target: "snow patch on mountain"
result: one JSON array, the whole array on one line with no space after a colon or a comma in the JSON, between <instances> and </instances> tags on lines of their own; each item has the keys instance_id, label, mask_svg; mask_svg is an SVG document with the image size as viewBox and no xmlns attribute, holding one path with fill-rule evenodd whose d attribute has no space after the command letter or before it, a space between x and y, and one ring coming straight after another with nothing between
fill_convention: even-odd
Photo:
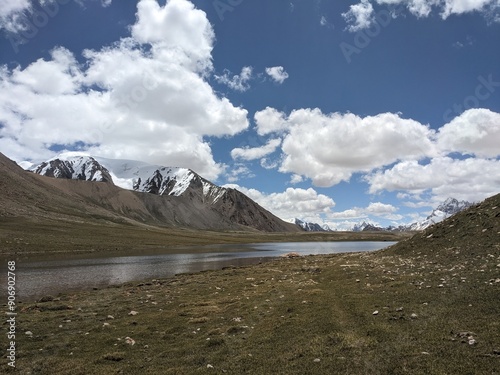
<instances>
[{"instance_id":1,"label":"snow patch on mountain","mask_svg":"<svg viewBox=\"0 0 500 375\"><path fill-rule=\"evenodd\" d=\"M473 205L474 204L466 201L459 201L454 198L448 198L435 209L432 212L426 219L420 222L414 223L409 225L410 230L423 230L435 224L440 222L457 213Z\"/></svg>"},{"instance_id":2,"label":"snow patch on mountain","mask_svg":"<svg viewBox=\"0 0 500 375\"><path fill-rule=\"evenodd\" d=\"M320 224L308 222L296 218L290 222L294 223L303 229L303 230L311 232L319 232L330 231L330 229L326 224L322 226Z\"/></svg>"},{"instance_id":3,"label":"snow patch on mountain","mask_svg":"<svg viewBox=\"0 0 500 375\"><path fill-rule=\"evenodd\" d=\"M435 209L431 213L425 220L419 222L415 222L407 225L391 226L383 228L375 224L364 221L362 223L354 225L352 230L357 232L362 231L419 231L424 230L433 225L440 222L473 205L474 204L466 201L459 201L454 198L448 198Z\"/></svg>"},{"instance_id":4,"label":"snow patch on mountain","mask_svg":"<svg viewBox=\"0 0 500 375\"><path fill-rule=\"evenodd\" d=\"M150 164L140 161L121 159L110 159L99 157L94 157L84 154L78 154L74 152L67 152L59 155L47 161L29 168L33 172L43 175L59 178L80 179L92 181L111 181L116 185L125 189L161 195L181 196L190 188L199 189L207 203L215 203L224 196L226 189L218 186L203 178L190 169L177 167L168 167Z\"/></svg>"},{"instance_id":5,"label":"snow patch on mountain","mask_svg":"<svg viewBox=\"0 0 500 375\"><path fill-rule=\"evenodd\" d=\"M178 196L182 195L190 185L196 174L189 169L176 167L167 167L158 165L154 165L139 161L116 159L111 159L96 157L97 161L110 170L114 183L118 186L126 189L163 195L164 194Z\"/></svg>"},{"instance_id":6,"label":"snow patch on mountain","mask_svg":"<svg viewBox=\"0 0 500 375\"><path fill-rule=\"evenodd\" d=\"M108 170L100 164L93 158L89 156L83 155L78 156L74 155L63 155L60 157L56 157L48 160L38 165L31 166L29 170L41 175L58 178L63 178L77 180L81 180L101 182L112 182L112 178Z\"/></svg>"}]
</instances>

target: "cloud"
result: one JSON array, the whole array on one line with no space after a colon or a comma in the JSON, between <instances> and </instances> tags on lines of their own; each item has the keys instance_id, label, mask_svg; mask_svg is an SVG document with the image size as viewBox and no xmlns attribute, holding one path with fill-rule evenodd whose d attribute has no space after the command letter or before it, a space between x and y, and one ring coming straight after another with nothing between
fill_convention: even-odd
<instances>
[{"instance_id":1,"label":"cloud","mask_svg":"<svg viewBox=\"0 0 500 375\"><path fill-rule=\"evenodd\" d=\"M17 33L30 30L39 26L43 19L54 16L62 5L68 4L70 0L1 0L0 5L0 32L2 29L10 33ZM101 0L101 6L106 7L111 6L112 0ZM84 2L89 0L75 0L75 2L82 6ZM38 19L35 17L41 17Z\"/></svg>"},{"instance_id":2,"label":"cloud","mask_svg":"<svg viewBox=\"0 0 500 375\"><path fill-rule=\"evenodd\" d=\"M347 31L354 32L370 27L374 19L374 10L372 5L369 0L361 0L361 2L350 6L348 12L342 13L342 17L345 19L348 24Z\"/></svg>"},{"instance_id":3,"label":"cloud","mask_svg":"<svg viewBox=\"0 0 500 375\"><path fill-rule=\"evenodd\" d=\"M366 208L366 212L377 215L380 215L391 214L397 211L398 209L392 205L379 202L373 202L369 204L370 205Z\"/></svg>"},{"instance_id":4,"label":"cloud","mask_svg":"<svg viewBox=\"0 0 500 375\"><path fill-rule=\"evenodd\" d=\"M236 185L226 185L224 186L234 188L240 191L277 216L284 220L288 221L297 217L308 217L331 212L331 209L335 206L335 202L329 197L323 194L319 194L313 189L288 188L284 192L267 194L261 192L255 189L249 189Z\"/></svg>"},{"instance_id":5,"label":"cloud","mask_svg":"<svg viewBox=\"0 0 500 375\"><path fill-rule=\"evenodd\" d=\"M142 0L138 3L136 23L131 27L131 36L99 50L87 50L83 52L84 61L78 63L72 52L60 47L54 48L49 60L39 59L23 69L19 67L11 70L4 66L0 69L0 145L3 151L12 158L19 161L27 159L36 160L53 156L53 148L71 150L77 148L102 157L143 160L155 164L184 166L195 170L210 179L214 179L224 171L225 166L215 162L210 147L203 137L235 135L248 127L247 111L232 104L227 98L219 97L205 79L212 71L213 30L205 14L187 0L170 0L162 7L154 0Z\"/></svg>"},{"instance_id":6,"label":"cloud","mask_svg":"<svg viewBox=\"0 0 500 375\"><path fill-rule=\"evenodd\" d=\"M475 11L484 13L493 12L498 9L500 5L497 0L445 0L443 9L441 15L444 20L451 15L456 14L460 14L467 13Z\"/></svg>"},{"instance_id":7,"label":"cloud","mask_svg":"<svg viewBox=\"0 0 500 375\"><path fill-rule=\"evenodd\" d=\"M460 152L466 154L473 154L481 157L492 158L500 156L500 114L487 109L469 109L441 128L438 135L438 145L442 151L453 152Z\"/></svg>"},{"instance_id":8,"label":"cloud","mask_svg":"<svg viewBox=\"0 0 500 375\"><path fill-rule=\"evenodd\" d=\"M405 159L411 159L434 155L436 151L431 139L434 133L429 127L410 119L403 119L397 114L386 113L375 116L360 117L350 113L344 114L336 113L324 114L318 109L301 109L293 111L287 118L285 114L267 107L263 112L256 114L257 130L260 134L283 129L287 130L282 146L284 157L280 167L281 172L298 174L311 179L316 186L328 187L349 180L353 173L366 172Z\"/></svg>"},{"instance_id":9,"label":"cloud","mask_svg":"<svg viewBox=\"0 0 500 375\"><path fill-rule=\"evenodd\" d=\"M499 175L500 151L498 144L500 137L500 114L487 109L469 109L436 131L414 120L402 118L400 114L385 113L374 116L361 117L350 113L344 114L338 113L324 114L318 109L297 109L288 115L273 108L268 107L255 114L256 130L261 135L278 133L283 139L281 146L282 157L275 163L280 172L292 174L291 183L297 183L308 177L315 186L328 187L344 181L349 182L354 173L360 173L369 185L369 194L377 194L383 191L395 191L410 194L417 202L422 194L431 194L433 202L442 201L451 196L458 199L479 200L498 192L500 185ZM372 213L384 206L370 206L363 213ZM398 215L393 212L387 212L387 217L397 221ZM360 215L359 209L355 215Z\"/></svg>"},{"instance_id":10,"label":"cloud","mask_svg":"<svg viewBox=\"0 0 500 375\"><path fill-rule=\"evenodd\" d=\"M0 7L0 30L4 29L10 32L17 32L24 29L21 19L25 12L29 12L32 8L32 4L30 0L2 0Z\"/></svg>"},{"instance_id":11,"label":"cloud","mask_svg":"<svg viewBox=\"0 0 500 375\"><path fill-rule=\"evenodd\" d=\"M403 216L396 214L398 208L390 204L386 204L379 202L371 202L368 206L364 208L356 207L339 212L333 212L327 215L326 216L326 220L353 219L367 219L372 216L392 220L401 220ZM369 219L371 223L374 220Z\"/></svg>"},{"instance_id":12,"label":"cloud","mask_svg":"<svg viewBox=\"0 0 500 375\"><path fill-rule=\"evenodd\" d=\"M450 196L460 200L477 201L498 193L500 189L500 160L492 159L469 158L462 160L449 157L439 157L432 159L427 165L416 161L405 161L398 163L389 169L372 173L366 179L370 186L369 192L373 194L383 191L405 191L419 194L428 191L432 194L435 201L443 201Z\"/></svg>"},{"instance_id":13,"label":"cloud","mask_svg":"<svg viewBox=\"0 0 500 375\"><path fill-rule=\"evenodd\" d=\"M295 184L303 182L304 180L302 176L295 174L293 174L290 179L290 183L293 184Z\"/></svg>"},{"instance_id":14,"label":"cloud","mask_svg":"<svg viewBox=\"0 0 500 375\"><path fill-rule=\"evenodd\" d=\"M253 68L248 66L242 68L240 75L233 75L231 78L231 71L225 70L223 75L219 76L220 75L214 75L215 80L220 83L226 85L230 88L237 91L243 92L247 91L250 87L249 82L252 78Z\"/></svg>"},{"instance_id":15,"label":"cloud","mask_svg":"<svg viewBox=\"0 0 500 375\"><path fill-rule=\"evenodd\" d=\"M271 78L271 79L277 83L282 84L289 76L282 66L276 66L274 67L269 67L265 69L267 75L268 74Z\"/></svg>"},{"instance_id":16,"label":"cloud","mask_svg":"<svg viewBox=\"0 0 500 375\"><path fill-rule=\"evenodd\" d=\"M249 161L250 160L260 159L276 151L276 149L281 145L281 139L272 139L268 141L268 143L260 147L248 148L249 147L243 148L236 148L231 151L231 155L233 159L241 159Z\"/></svg>"},{"instance_id":17,"label":"cloud","mask_svg":"<svg viewBox=\"0 0 500 375\"><path fill-rule=\"evenodd\" d=\"M333 24L329 22L327 18L323 15L320 19L320 25L324 27L331 28L329 29L333 29L335 28Z\"/></svg>"},{"instance_id":18,"label":"cloud","mask_svg":"<svg viewBox=\"0 0 500 375\"><path fill-rule=\"evenodd\" d=\"M256 125L257 129L257 133L262 136L272 133L278 133L282 132L287 129L289 125L288 125L285 114L271 107L267 107L263 110L255 113L254 118Z\"/></svg>"},{"instance_id":19,"label":"cloud","mask_svg":"<svg viewBox=\"0 0 500 375\"><path fill-rule=\"evenodd\" d=\"M480 13L490 22L500 22L500 3L496 0L372 0L362 0L357 4L351 5L348 11L342 14L348 25L347 30L354 32L368 28L371 26L374 19L374 15L373 2L379 5L392 6L404 6L410 13L419 18L424 18L430 16L434 11L438 11L443 21L452 15L459 15L467 13L476 12Z\"/></svg>"},{"instance_id":20,"label":"cloud","mask_svg":"<svg viewBox=\"0 0 500 375\"><path fill-rule=\"evenodd\" d=\"M242 164L236 164L234 168L230 169L226 174L226 178L229 182L233 183L238 181L241 177L250 178L255 177L255 174L246 166Z\"/></svg>"}]
</instances>

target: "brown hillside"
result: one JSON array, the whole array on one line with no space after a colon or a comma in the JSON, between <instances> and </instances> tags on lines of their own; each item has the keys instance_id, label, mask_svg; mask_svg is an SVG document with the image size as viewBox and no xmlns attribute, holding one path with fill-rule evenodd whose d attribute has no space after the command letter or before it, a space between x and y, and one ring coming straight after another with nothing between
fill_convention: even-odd
<instances>
[{"instance_id":1,"label":"brown hillside","mask_svg":"<svg viewBox=\"0 0 500 375\"><path fill-rule=\"evenodd\" d=\"M166 227L218 230L259 230L267 232L280 232L299 231L296 226L285 222L273 215L239 192L231 195L233 206L241 207L241 212L235 213L234 208L227 212L204 202L202 197L197 197L194 193L185 197L161 196L124 190L110 183L93 182L45 177L25 171L12 161L0 154L0 172L2 176L0 187L3 193L0 198L0 218L17 217L25 217L31 220L44 219L76 221L105 221L117 223L144 224Z\"/></svg>"},{"instance_id":2,"label":"brown hillside","mask_svg":"<svg viewBox=\"0 0 500 375\"><path fill-rule=\"evenodd\" d=\"M483 255L487 253L500 253L500 193L487 199L481 203L473 206L415 235L411 238L400 242L384 252L403 255L440 256L444 255L460 259L469 258L475 255Z\"/></svg>"}]
</instances>

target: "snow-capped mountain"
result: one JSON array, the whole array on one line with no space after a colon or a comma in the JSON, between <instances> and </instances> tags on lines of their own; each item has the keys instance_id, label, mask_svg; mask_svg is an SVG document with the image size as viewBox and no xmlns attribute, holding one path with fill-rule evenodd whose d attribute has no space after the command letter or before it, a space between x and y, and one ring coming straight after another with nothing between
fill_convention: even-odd
<instances>
[{"instance_id":1,"label":"snow-capped mountain","mask_svg":"<svg viewBox=\"0 0 500 375\"><path fill-rule=\"evenodd\" d=\"M321 226L324 231L334 231L326 224L324 224Z\"/></svg>"},{"instance_id":2,"label":"snow-capped mountain","mask_svg":"<svg viewBox=\"0 0 500 375\"><path fill-rule=\"evenodd\" d=\"M71 153L60 155L38 165L31 166L29 170L41 175L59 178L104 182L112 182L116 185L125 189L162 195L182 196L189 187L197 187L201 189L203 196L208 198L213 203L220 198L226 189L218 186L201 177L190 169L175 167L167 167L130 160L109 159L84 155L75 155Z\"/></svg>"},{"instance_id":3,"label":"snow-capped mountain","mask_svg":"<svg viewBox=\"0 0 500 375\"><path fill-rule=\"evenodd\" d=\"M100 164L93 158L89 156L68 156L62 155L37 165L32 166L28 169L38 174L50 177L101 182L112 182L112 178L108 170Z\"/></svg>"},{"instance_id":4,"label":"snow-capped mountain","mask_svg":"<svg viewBox=\"0 0 500 375\"><path fill-rule=\"evenodd\" d=\"M115 184L126 189L162 195L181 196L191 187L201 191L204 198L213 203L220 199L227 189L218 186L205 179L192 170L186 168L172 167L153 165L143 162L130 160L110 159L96 157L95 159L102 165L108 168Z\"/></svg>"},{"instance_id":5,"label":"snow-capped mountain","mask_svg":"<svg viewBox=\"0 0 500 375\"><path fill-rule=\"evenodd\" d=\"M434 224L438 223L451 216L473 205L472 203L464 201L459 201L454 198L448 198L435 209L432 212L425 220L408 225L409 229L407 230L423 230Z\"/></svg>"},{"instance_id":6,"label":"snow-capped mountain","mask_svg":"<svg viewBox=\"0 0 500 375\"><path fill-rule=\"evenodd\" d=\"M472 203L464 201L459 201L453 198L448 198L435 209L432 212L425 220L419 222L415 222L407 225L391 226L384 228L371 223L363 222L355 225L351 230L356 232L363 231L420 231L425 229L473 205Z\"/></svg>"},{"instance_id":7,"label":"snow-capped mountain","mask_svg":"<svg viewBox=\"0 0 500 375\"><path fill-rule=\"evenodd\" d=\"M169 213L162 213L162 219L180 226L203 228L236 228L236 226L243 226L265 231L294 231L299 230L296 226L285 222L266 210L242 193L234 189L217 186L191 170L185 168L160 166L132 160L115 160L69 153L61 155L39 165L33 166L29 169L38 174L56 178L111 182L115 185L125 189L148 194L168 197L168 203L171 207ZM146 203L150 211L154 212L158 211L158 201L141 195L140 199ZM163 200L160 205L164 206Z\"/></svg>"},{"instance_id":8,"label":"snow-capped mountain","mask_svg":"<svg viewBox=\"0 0 500 375\"><path fill-rule=\"evenodd\" d=\"M326 229L322 226L316 223L312 223L303 221L297 218L295 218L293 222L297 225L301 227L303 230L311 232L321 232L328 231L330 230L327 225L326 227L329 229Z\"/></svg>"},{"instance_id":9,"label":"snow-capped mountain","mask_svg":"<svg viewBox=\"0 0 500 375\"><path fill-rule=\"evenodd\" d=\"M364 221L362 223L354 225L354 226L352 229L352 231L356 232L367 231L376 231L387 230L376 225L371 223L366 223L368 222Z\"/></svg>"}]
</instances>

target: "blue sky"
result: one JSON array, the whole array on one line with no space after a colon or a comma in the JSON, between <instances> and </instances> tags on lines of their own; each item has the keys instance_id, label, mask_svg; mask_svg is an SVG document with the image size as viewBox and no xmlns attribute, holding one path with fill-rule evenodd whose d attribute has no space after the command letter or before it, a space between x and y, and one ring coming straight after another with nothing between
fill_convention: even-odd
<instances>
[{"instance_id":1,"label":"blue sky","mask_svg":"<svg viewBox=\"0 0 500 375\"><path fill-rule=\"evenodd\" d=\"M500 191L500 3L496 0L366 0L345 2L293 0L140 1L62 0L47 1L7 0L0 5L0 151L17 161L40 162L62 151L77 150L104 157L135 159L157 164L186 166L219 184L232 184L285 220L297 217L342 229L364 220L384 225L413 222L426 216L432 208L448 197L477 201Z\"/></svg>"}]
</instances>

